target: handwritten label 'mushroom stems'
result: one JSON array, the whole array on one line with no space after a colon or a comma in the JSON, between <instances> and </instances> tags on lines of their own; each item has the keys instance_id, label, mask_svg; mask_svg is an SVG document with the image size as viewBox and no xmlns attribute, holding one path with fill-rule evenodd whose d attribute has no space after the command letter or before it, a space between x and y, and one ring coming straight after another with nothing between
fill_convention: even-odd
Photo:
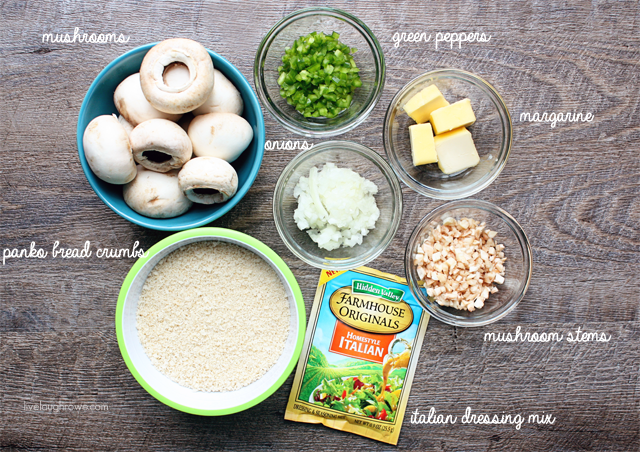
<instances>
[{"instance_id":1,"label":"handwritten label 'mushroom stems'","mask_svg":"<svg viewBox=\"0 0 640 452\"><path fill-rule=\"evenodd\" d=\"M562 342L564 339L564 335L557 332L523 332L521 326L518 325L514 333L508 332L486 332L484 335L484 342L501 342L518 343L527 342L531 343L550 342ZM610 342L612 335L607 336L604 332L584 332L579 325L574 332L567 333L567 342Z\"/></svg>"}]
</instances>

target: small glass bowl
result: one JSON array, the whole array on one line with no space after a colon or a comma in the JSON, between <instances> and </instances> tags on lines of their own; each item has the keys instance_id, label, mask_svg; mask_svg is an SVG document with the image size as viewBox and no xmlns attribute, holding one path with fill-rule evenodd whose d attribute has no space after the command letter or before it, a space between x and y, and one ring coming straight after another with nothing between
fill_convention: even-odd
<instances>
[{"instance_id":1,"label":"small glass bowl","mask_svg":"<svg viewBox=\"0 0 640 452\"><path fill-rule=\"evenodd\" d=\"M400 224L402 213L402 195L400 183L390 167L375 151L357 143L346 141L328 141L317 145L298 154L283 170L276 184L273 202L273 210L276 227L283 241L296 256L309 265L328 270L348 270L364 265L379 256L392 241ZM319 248L317 244L311 240L307 232L299 229L294 220L294 212L299 205L293 193L301 176L308 177L311 168L315 166L320 170L328 161L340 168L349 168L377 185L378 193L374 196L381 214L374 227L364 238L362 244L351 247L343 247L330 251Z\"/></svg>"},{"instance_id":2,"label":"small glass bowl","mask_svg":"<svg viewBox=\"0 0 640 452\"><path fill-rule=\"evenodd\" d=\"M297 11L285 17L272 28L263 39L257 51L254 66L254 80L257 93L262 103L272 116L286 128L295 133L309 137L330 137L352 130L370 114L382 94L385 78L385 67L382 49L377 39L366 25L354 16L338 9L323 7L313 7ZM329 34L335 31L340 34L340 42L358 49L354 56L362 83L354 92L352 104L334 118L306 118L301 114L280 95L280 87L277 82L278 76L278 66L282 65L282 58L286 48L291 46L295 40L314 31Z\"/></svg>"},{"instance_id":3,"label":"small glass bowl","mask_svg":"<svg viewBox=\"0 0 640 452\"><path fill-rule=\"evenodd\" d=\"M474 327L490 324L502 318L515 308L525 295L531 279L532 267L531 247L526 235L514 218L502 209L486 201L474 200L459 200L442 205L426 215L415 228L409 239L405 254L405 272L409 287L416 300L434 317L447 324L463 327ZM495 240L505 246L504 252L507 259L505 265L505 282L497 286L499 291L489 296L483 307L472 312L441 306L434 300L427 296L426 289L419 283L420 279L413 262L416 250L434 228L443 222L448 216L459 220L466 217L485 223L487 228L497 232Z\"/></svg>"},{"instance_id":4,"label":"small glass bowl","mask_svg":"<svg viewBox=\"0 0 640 452\"><path fill-rule=\"evenodd\" d=\"M383 141L388 160L398 176L404 183L417 192L427 197L445 200L452 200L464 198L474 195L489 186L498 176L506 164L512 144L512 124L510 115L506 105L495 89L483 79L473 74L455 69L444 69L428 72L412 80L395 95L388 108L385 119L383 133ZM415 123L402 108L410 98L423 89L432 84L436 85L450 104L469 97L476 117L476 122L467 128L471 133L481 161L477 166L460 172L448 175L441 172L436 164L414 166L412 162L409 127Z\"/></svg>"}]
</instances>

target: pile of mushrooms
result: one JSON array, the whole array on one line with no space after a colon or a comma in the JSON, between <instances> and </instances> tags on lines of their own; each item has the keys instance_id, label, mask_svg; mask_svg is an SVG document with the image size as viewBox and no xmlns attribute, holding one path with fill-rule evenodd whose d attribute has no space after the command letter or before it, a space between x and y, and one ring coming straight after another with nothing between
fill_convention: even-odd
<instances>
[{"instance_id":1,"label":"pile of mushrooms","mask_svg":"<svg viewBox=\"0 0 640 452\"><path fill-rule=\"evenodd\" d=\"M224 202L236 194L238 182L237 172L231 165L249 145L253 138L253 129L241 115L243 111L243 100L238 90L221 72L214 68L210 55L202 45L192 40L179 38L166 40L153 47L144 58L139 72L128 77L117 86L113 99L120 116L104 115L94 118L85 129L83 143L86 160L96 176L109 183L123 185L124 201L137 213L154 218L171 218L185 213L194 203L211 204Z\"/></svg>"}]
</instances>

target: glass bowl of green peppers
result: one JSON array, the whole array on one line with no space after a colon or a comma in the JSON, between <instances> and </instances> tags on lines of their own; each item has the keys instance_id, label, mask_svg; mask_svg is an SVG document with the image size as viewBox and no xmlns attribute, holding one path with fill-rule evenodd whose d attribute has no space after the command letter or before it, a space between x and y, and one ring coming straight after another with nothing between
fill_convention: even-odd
<instances>
[{"instance_id":1,"label":"glass bowl of green peppers","mask_svg":"<svg viewBox=\"0 0 640 452\"><path fill-rule=\"evenodd\" d=\"M285 17L272 28L263 39L257 51L254 66L254 79L257 93L263 105L276 120L289 130L306 137L330 137L352 130L370 114L382 94L385 78L384 56L380 44L369 28L361 21L347 12L327 7L314 7L299 10Z\"/></svg>"}]
</instances>

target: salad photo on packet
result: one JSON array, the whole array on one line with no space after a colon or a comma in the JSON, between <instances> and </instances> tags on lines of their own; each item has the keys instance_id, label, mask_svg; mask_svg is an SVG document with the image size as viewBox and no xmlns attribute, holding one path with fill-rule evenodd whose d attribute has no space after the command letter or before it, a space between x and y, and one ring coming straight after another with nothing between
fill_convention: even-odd
<instances>
[{"instance_id":1,"label":"salad photo on packet","mask_svg":"<svg viewBox=\"0 0 640 452\"><path fill-rule=\"evenodd\" d=\"M322 271L311 314L302 354L298 364L292 390L284 419L310 423L321 423L329 427L354 433L391 444L397 444L419 352L430 317L414 299L403 278L364 267L348 271Z\"/></svg>"}]
</instances>

